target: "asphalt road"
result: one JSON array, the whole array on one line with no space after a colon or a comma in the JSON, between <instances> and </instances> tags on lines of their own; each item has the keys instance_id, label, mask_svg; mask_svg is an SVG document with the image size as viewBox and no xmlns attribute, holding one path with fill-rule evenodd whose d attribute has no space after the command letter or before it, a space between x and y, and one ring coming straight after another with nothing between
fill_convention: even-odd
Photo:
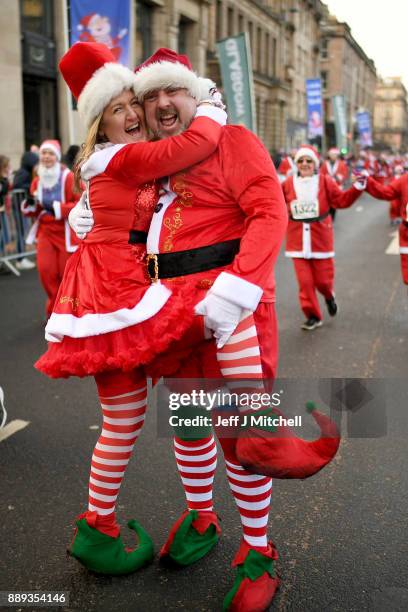
<instances>
[{"instance_id":1,"label":"asphalt road","mask_svg":"<svg viewBox=\"0 0 408 612\"><path fill-rule=\"evenodd\" d=\"M300 329L303 319L297 301L295 280L291 262L282 257L278 266L278 306L280 325L280 376L296 380L296 384L330 404L329 390L355 384L370 400L360 409L356 402L341 414L343 439L336 461L309 481L275 481L269 533L279 550L282 585L271 609L303 611L395 611L408 609L408 561L407 518L408 494L407 437L408 433L407 398L408 299L400 275L398 256L384 254L391 240L385 204L364 196L352 209L339 213L336 222L337 284L339 315L311 334ZM206 612L218 611L235 575L229 565L240 540L239 521L224 473L220 455L215 487L215 506L222 519L223 536L217 548L205 559L182 572L163 568L157 562L129 577L111 578L92 575L64 554L72 537L74 517L86 508L88 469L100 419L93 380L50 381L33 369L32 364L44 348L42 315L44 299L34 271L22 273L22 277L0 276L1 306L0 384L5 392L9 421L23 419L30 424L0 443L1 550L0 590L70 591L70 604L62 609L92 612L183 610ZM155 409L150 412L120 493L118 510L120 522L135 516L152 535L157 551L165 540L170 526L183 510L183 497L169 439L157 439ZM348 379L319 383L316 379Z\"/></svg>"}]
</instances>

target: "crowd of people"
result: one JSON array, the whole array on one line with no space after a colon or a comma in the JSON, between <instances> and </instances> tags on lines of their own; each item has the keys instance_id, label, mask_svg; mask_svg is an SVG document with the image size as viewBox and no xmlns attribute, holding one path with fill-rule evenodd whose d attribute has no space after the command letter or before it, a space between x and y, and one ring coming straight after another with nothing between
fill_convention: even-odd
<instances>
[{"instance_id":1,"label":"crowd of people","mask_svg":"<svg viewBox=\"0 0 408 612\"><path fill-rule=\"evenodd\" d=\"M61 58L60 70L75 99L87 134L82 149L68 152L67 165L61 163L61 148L57 140L47 139L36 152L27 153L17 180L29 193L21 209L34 220L27 239L37 243L37 269L47 296L45 329L48 348L35 365L42 373L54 378L93 376L102 410L102 431L92 455L87 509L78 517L70 554L91 571L115 575L132 573L153 560L153 540L136 520L128 524L138 534L138 546L132 550L124 548L115 512L120 486L144 422L147 405L147 380L167 377L170 390L178 389L179 380L222 380L232 388L270 390L278 367L278 330L275 309L274 268L285 237L286 255L293 260L306 332L323 325L317 292L323 294L330 317L338 313L334 284L333 210L351 207L365 190L377 197L397 201L408 260L407 187L407 178L381 177L390 160L372 165L371 154L363 152L352 165L355 176L346 190L351 168L332 148L323 164L315 148L305 144L280 160L277 173L269 154L258 138L243 126L227 125L225 107L213 81L195 75L188 57L161 48L133 72L118 63L104 44L79 42ZM334 424L309 407L321 429L321 438L312 444L294 436L265 436L262 426L225 432L215 428L225 460L226 473L242 526L242 538L232 563L238 574L224 601L225 611L260 612L268 608L279 585L276 547L267 537L273 478L306 478L332 461L340 440ZM211 499L218 454L212 427L186 426L174 435L174 450L187 507L173 526L160 552L160 559L184 567L201 559L218 543L222 530ZM248 407L228 406L240 418L248 415ZM400 157L394 170L408 161ZM3 173L10 177L6 159Z\"/></svg>"}]
</instances>

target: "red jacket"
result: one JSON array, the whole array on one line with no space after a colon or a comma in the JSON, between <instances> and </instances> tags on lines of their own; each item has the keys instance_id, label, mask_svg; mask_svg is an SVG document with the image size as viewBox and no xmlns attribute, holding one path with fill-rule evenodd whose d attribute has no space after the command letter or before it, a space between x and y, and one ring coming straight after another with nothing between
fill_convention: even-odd
<instances>
[{"instance_id":1,"label":"red jacket","mask_svg":"<svg viewBox=\"0 0 408 612\"><path fill-rule=\"evenodd\" d=\"M33 226L27 238L28 243L34 242L36 236L57 235L64 238L65 248L67 252L74 252L79 244L79 240L71 229L68 223L68 215L71 210L79 200L80 194L74 193L74 175L69 169L62 167L61 201L53 201L54 216L45 213L40 206L37 210L37 220ZM38 176L33 179L30 188L30 192L41 204L42 192L42 186ZM30 214L29 210L23 208L23 214Z\"/></svg>"},{"instance_id":2,"label":"red jacket","mask_svg":"<svg viewBox=\"0 0 408 612\"><path fill-rule=\"evenodd\" d=\"M347 164L343 160L339 159L333 164L328 160L324 161L320 169L320 174L327 175L331 176L340 186L347 180L349 174Z\"/></svg>"},{"instance_id":3,"label":"red jacket","mask_svg":"<svg viewBox=\"0 0 408 612\"><path fill-rule=\"evenodd\" d=\"M287 228L287 214L282 192L273 163L268 152L258 138L244 127L230 125L222 128L222 133L218 149L203 161L172 177L168 183L166 193L161 197L150 227L147 249L150 253L181 251L214 244L236 238L241 238L240 250L233 263L225 268L212 270L205 275L210 287L213 282L213 292L254 311L262 295L262 301L274 301L275 290L274 267ZM123 176L122 166L126 170L125 175L132 173L131 149L125 146L111 161L105 170L108 175L117 178Z\"/></svg>"},{"instance_id":4,"label":"red jacket","mask_svg":"<svg viewBox=\"0 0 408 612\"><path fill-rule=\"evenodd\" d=\"M387 200L399 200L400 204L400 215L403 220L399 229L400 254L408 254L408 174L405 174L400 177L395 179L387 185L382 184L370 177L368 178L367 185L367 192L375 198Z\"/></svg>"},{"instance_id":5,"label":"red jacket","mask_svg":"<svg viewBox=\"0 0 408 612\"><path fill-rule=\"evenodd\" d=\"M349 208L362 193L354 186L343 192L333 179L327 175L318 174L312 177L308 183L303 183L300 177L289 177L282 185L284 194L290 217L289 221L285 256L309 259L322 259L334 257L334 237L332 219L329 213L331 208ZM321 220L307 221L307 220L321 217Z\"/></svg>"}]
</instances>

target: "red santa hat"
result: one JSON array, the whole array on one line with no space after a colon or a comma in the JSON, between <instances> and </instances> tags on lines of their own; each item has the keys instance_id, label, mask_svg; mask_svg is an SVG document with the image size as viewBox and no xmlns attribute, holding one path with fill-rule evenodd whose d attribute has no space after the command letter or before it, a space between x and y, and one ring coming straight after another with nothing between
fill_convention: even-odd
<instances>
[{"instance_id":1,"label":"red santa hat","mask_svg":"<svg viewBox=\"0 0 408 612\"><path fill-rule=\"evenodd\" d=\"M319 166L320 158L319 154L315 147L311 145L302 145L297 151L294 158L295 163L297 163L301 157L307 157L313 160L317 168Z\"/></svg>"},{"instance_id":2,"label":"red santa hat","mask_svg":"<svg viewBox=\"0 0 408 612\"><path fill-rule=\"evenodd\" d=\"M57 157L58 161L62 160L61 159L61 146L58 140L48 139L41 144L39 149L40 153L45 150L51 150Z\"/></svg>"},{"instance_id":3,"label":"red santa hat","mask_svg":"<svg viewBox=\"0 0 408 612\"><path fill-rule=\"evenodd\" d=\"M135 90L138 97L141 102L148 93L155 90L173 87L185 88L193 98L199 102L209 97L211 89L216 87L215 83L209 79L199 77L193 70L189 58L185 55L179 54L172 50L167 48L160 48L148 59L135 69Z\"/></svg>"},{"instance_id":4,"label":"red santa hat","mask_svg":"<svg viewBox=\"0 0 408 612\"><path fill-rule=\"evenodd\" d=\"M336 155L336 156L340 155L340 150L336 147L332 147L328 150L328 154L331 155Z\"/></svg>"},{"instance_id":5,"label":"red santa hat","mask_svg":"<svg viewBox=\"0 0 408 612\"><path fill-rule=\"evenodd\" d=\"M77 27L78 29L79 30L90 29L94 26L92 26L92 22L98 21L101 17L98 13L93 13L83 17Z\"/></svg>"},{"instance_id":6,"label":"red santa hat","mask_svg":"<svg viewBox=\"0 0 408 612\"><path fill-rule=\"evenodd\" d=\"M107 46L98 43L76 42L62 58L59 64L59 68L65 81L78 102L78 111L87 128L91 125L92 121L100 114L113 98L117 96L125 89L134 89L135 75L130 69L116 62L115 57Z\"/></svg>"}]
</instances>

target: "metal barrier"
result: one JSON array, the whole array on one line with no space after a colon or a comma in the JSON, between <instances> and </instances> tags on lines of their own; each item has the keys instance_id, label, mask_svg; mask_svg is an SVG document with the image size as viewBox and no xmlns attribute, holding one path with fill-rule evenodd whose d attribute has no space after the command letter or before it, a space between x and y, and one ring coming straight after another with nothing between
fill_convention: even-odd
<instances>
[{"instance_id":1,"label":"metal barrier","mask_svg":"<svg viewBox=\"0 0 408 612\"><path fill-rule=\"evenodd\" d=\"M26 191L21 189L15 189L11 191L11 206L9 211L6 210L0 213L0 264L4 264L13 274L20 277L20 272L12 262L36 254L36 250L26 251L25 239L31 225L31 220L24 216L21 211L21 204L27 196Z\"/></svg>"}]
</instances>

